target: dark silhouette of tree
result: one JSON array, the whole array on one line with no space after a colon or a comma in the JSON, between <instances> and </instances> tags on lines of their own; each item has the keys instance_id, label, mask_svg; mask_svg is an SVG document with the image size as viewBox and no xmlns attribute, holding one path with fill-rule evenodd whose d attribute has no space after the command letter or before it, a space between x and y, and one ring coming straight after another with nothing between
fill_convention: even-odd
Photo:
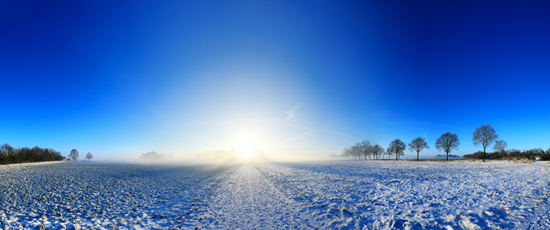
<instances>
[{"instance_id":1,"label":"dark silhouette of tree","mask_svg":"<svg viewBox=\"0 0 550 230\"><path fill-rule=\"evenodd\" d=\"M367 139L365 142L365 140L361 142L362 152L363 157L364 155L365 160L367 160L372 151L372 144Z\"/></svg>"},{"instance_id":2,"label":"dark silhouette of tree","mask_svg":"<svg viewBox=\"0 0 550 230\"><path fill-rule=\"evenodd\" d=\"M492 148L499 153L499 158L502 157L502 153L504 153L507 147L507 142L504 140L496 140L495 142L495 146Z\"/></svg>"},{"instance_id":3,"label":"dark silhouette of tree","mask_svg":"<svg viewBox=\"0 0 550 230\"><path fill-rule=\"evenodd\" d=\"M385 151L383 147L377 144L372 147L372 153L375 158L378 159L383 155Z\"/></svg>"},{"instance_id":4,"label":"dark silhouette of tree","mask_svg":"<svg viewBox=\"0 0 550 230\"><path fill-rule=\"evenodd\" d=\"M5 161L6 163L11 161L11 157L14 151L14 148L8 144L7 143L1 146L0 147L0 158L4 164Z\"/></svg>"},{"instance_id":5,"label":"dark silhouette of tree","mask_svg":"<svg viewBox=\"0 0 550 230\"><path fill-rule=\"evenodd\" d=\"M412 140L408 145L411 152L416 151L417 153L417 161L419 161L419 152L423 150L425 148L429 148L429 147L425 139L421 137L419 137L417 138Z\"/></svg>"},{"instance_id":6,"label":"dark silhouette of tree","mask_svg":"<svg viewBox=\"0 0 550 230\"><path fill-rule=\"evenodd\" d=\"M93 155L89 152L87 152L85 157L87 160L91 160L93 157Z\"/></svg>"},{"instance_id":7,"label":"dark silhouette of tree","mask_svg":"<svg viewBox=\"0 0 550 230\"><path fill-rule=\"evenodd\" d=\"M483 125L475 129L472 139L474 146L477 146L478 144L482 144L483 148L483 153L484 151L483 161L485 161L486 150L487 146L488 146L494 142L498 137L493 127L490 126L490 124L488 125Z\"/></svg>"},{"instance_id":8,"label":"dark silhouette of tree","mask_svg":"<svg viewBox=\"0 0 550 230\"><path fill-rule=\"evenodd\" d=\"M458 149L459 144L460 146L460 141L457 135L458 134L452 134L448 132L443 134L436 140L436 145L435 145L437 150L441 150L445 151L447 155L446 159L448 162L448 156L452 149Z\"/></svg>"},{"instance_id":9,"label":"dark silhouette of tree","mask_svg":"<svg viewBox=\"0 0 550 230\"><path fill-rule=\"evenodd\" d=\"M351 147L352 153L354 157L354 159L360 159L361 153L360 147L358 142L357 144L356 144Z\"/></svg>"},{"instance_id":10,"label":"dark silhouette of tree","mask_svg":"<svg viewBox=\"0 0 550 230\"><path fill-rule=\"evenodd\" d=\"M79 153L76 149L72 149L69 155L69 158L71 158L76 161L79 157Z\"/></svg>"},{"instance_id":11,"label":"dark silhouette of tree","mask_svg":"<svg viewBox=\"0 0 550 230\"><path fill-rule=\"evenodd\" d=\"M400 140L398 139L394 139L390 144L389 149L388 147L388 152L390 152L396 156L396 160L398 160L400 155L401 156L404 155L404 151L406 148L406 144Z\"/></svg>"},{"instance_id":12,"label":"dark silhouette of tree","mask_svg":"<svg viewBox=\"0 0 550 230\"><path fill-rule=\"evenodd\" d=\"M341 155L340 156L346 157L350 157L349 149L348 148L344 148L344 149Z\"/></svg>"}]
</instances>

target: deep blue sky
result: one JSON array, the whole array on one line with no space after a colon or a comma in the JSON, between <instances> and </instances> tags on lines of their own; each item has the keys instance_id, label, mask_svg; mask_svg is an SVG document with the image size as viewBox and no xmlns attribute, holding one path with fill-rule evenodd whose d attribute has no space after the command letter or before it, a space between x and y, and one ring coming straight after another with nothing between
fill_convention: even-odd
<instances>
[{"instance_id":1,"label":"deep blue sky","mask_svg":"<svg viewBox=\"0 0 550 230\"><path fill-rule=\"evenodd\" d=\"M0 6L0 103L0 142L19 147L38 145L57 149L65 156L73 148L94 153L97 159L114 158L123 154L137 155L148 151L181 154L232 148L241 137L252 137L270 155L290 155L325 156L365 139L387 146L392 139L399 138L407 142L418 136L426 137L432 149L425 151L425 155L435 155L434 142L443 132L457 133L462 143L456 154L471 153L482 149L472 145L471 138L474 127L490 123L511 149L550 148L550 13L550 2L472 1L360 1L354 2L326 1L116 1L1 1Z\"/></svg>"}]
</instances>

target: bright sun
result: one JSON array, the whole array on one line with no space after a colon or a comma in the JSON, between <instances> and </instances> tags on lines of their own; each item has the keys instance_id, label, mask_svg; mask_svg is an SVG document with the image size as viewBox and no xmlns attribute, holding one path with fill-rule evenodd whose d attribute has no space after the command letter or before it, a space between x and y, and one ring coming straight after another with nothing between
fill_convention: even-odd
<instances>
[{"instance_id":1,"label":"bright sun","mask_svg":"<svg viewBox=\"0 0 550 230\"><path fill-rule=\"evenodd\" d=\"M256 139L250 136L245 136L247 137L242 137L236 141L234 145L235 149L239 152L241 157L244 158L250 158L252 155L254 148L257 144Z\"/></svg>"}]
</instances>

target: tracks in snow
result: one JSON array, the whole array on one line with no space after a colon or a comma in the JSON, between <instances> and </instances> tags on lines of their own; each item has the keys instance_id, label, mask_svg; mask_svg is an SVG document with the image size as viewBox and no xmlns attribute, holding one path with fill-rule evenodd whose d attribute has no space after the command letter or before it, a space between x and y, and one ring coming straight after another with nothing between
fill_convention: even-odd
<instances>
[{"instance_id":1,"label":"tracks in snow","mask_svg":"<svg viewBox=\"0 0 550 230\"><path fill-rule=\"evenodd\" d=\"M224 175L218 175L224 178L209 202L208 212L204 216L203 227L212 228L237 229L301 229L314 228L315 225L309 216L301 211L302 206L294 201L289 199L272 185L269 180L262 175L250 164L245 164L229 171Z\"/></svg>"}]
</instances>

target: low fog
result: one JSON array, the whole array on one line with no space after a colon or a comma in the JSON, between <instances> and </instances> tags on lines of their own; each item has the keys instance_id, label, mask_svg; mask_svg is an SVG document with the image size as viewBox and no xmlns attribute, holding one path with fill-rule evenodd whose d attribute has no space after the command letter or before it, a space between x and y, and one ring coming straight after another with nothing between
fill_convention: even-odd
<instances>
[{"instance_id":1,"label":"low fog","mask_svg":"<svg viewBox=\"0 0 550 230\"><path fill-rule=\"evenodd\" d=\"M139 157L128 160L122 160L120 161L130 163L151 164L187 165L220 165L231 164L254 163L281 162L294 162L317 161L335 160L334 157L327 156L325 157L303 156L279 154L269 154L265 152L259 147L255 147L251 152L247 152L239 151L233 148L226 150L203 151L191 154L166 154L153 151L140 154Z\"/></svg>"}]
</instances>

